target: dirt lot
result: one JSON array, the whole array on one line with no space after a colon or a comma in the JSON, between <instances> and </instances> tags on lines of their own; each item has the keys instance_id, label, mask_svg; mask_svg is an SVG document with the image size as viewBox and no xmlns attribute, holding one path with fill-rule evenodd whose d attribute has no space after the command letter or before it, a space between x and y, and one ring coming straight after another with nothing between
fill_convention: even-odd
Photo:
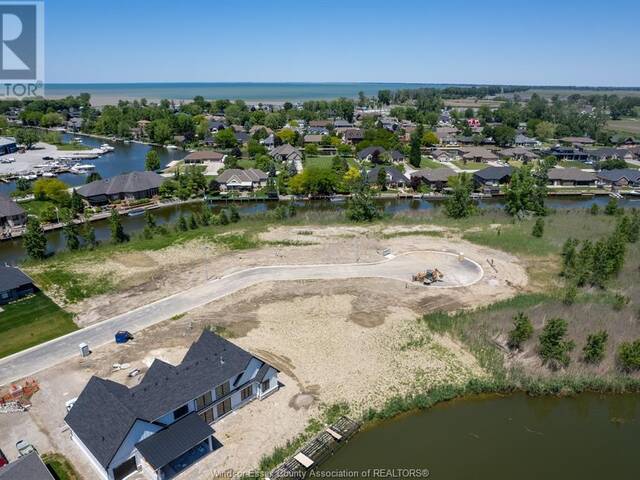
<instances>
[{"instance_id":1,"label":"dirt lot","mask_svg":"<svg viewBox=\"0 0 640 480\"><path fill-rule=\"evenodd\" d=\"M126 379L126 372L135 367L145 370L155 357L178 364L189 345L206 326L212 328L280 368L282 389L265 400L254 402L214 425L217 439L225 446L182 474L179 478L209 478L208 473L229 469L240 472L256 466L259 458L302 431L310 418L318 416L324 406L346 401L356 416L363 408L379 406L392 395L406 393L417 387L459 382L484 374L473 357L454 342L426 331L416 320L424 313L436 310L450 310L484 304L508 297L527 286L525 268L512 256L455 239L406 234L411 228L398 227L374 230L355 227L307 228L276 228L263 235L263 240L301 240L314 243L308 246L272 247L239 253L225 253L195 244L152 253L136 254L139 261L116 257L106 267L133 283L139 278L148 278L130 291L115 298L96 298L77 306L84 322L94 321L175 291L175 285L186 286L205 277L204 260L210 276L257 264L347 262L380 260L380 251L387 246L397 253L425 249L461 252L484 267L484 279L470 287L435 290L386 279L367 279L266 283L244 290L141 332L131 344L99 348L86 360L75 359L48 370L37 376L43 388L33 399L33 407L28 414L0 415L1 448L11 456L13 444L20 438L30 439L42 452L53 449L67 456L87 479L96 477L87 461L71 441L63 423L65 401L78 395L92 374L131 384L138 380ZM113 363L129 363L127 371L112 371ZM490 258L495 268L487 265Z\"/></svg>"}]
</instances>

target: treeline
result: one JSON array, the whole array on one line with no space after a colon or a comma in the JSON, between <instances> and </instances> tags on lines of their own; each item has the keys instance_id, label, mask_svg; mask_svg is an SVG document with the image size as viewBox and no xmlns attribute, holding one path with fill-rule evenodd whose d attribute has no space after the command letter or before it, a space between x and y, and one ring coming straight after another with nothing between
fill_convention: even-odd
<instances>
[{"instance_id":1,"label":"treeline","mask_svg":"<svg viewBox=\"0 0 640 480\"><path fill-rule=\"evenodd\" d=\"M503 93L511 93L527 91L531 87L523 86L509 86L489 85L485 86L452 86L443 88L433 87L423 87L411 89L387 90L379 90L378 97L382 103L404 103L410 100L418 100L424 97L438 96L441 99L454 99L472 97L479 98L483 98L487 96L494 96Z\"/></svg>"}]
</instances>

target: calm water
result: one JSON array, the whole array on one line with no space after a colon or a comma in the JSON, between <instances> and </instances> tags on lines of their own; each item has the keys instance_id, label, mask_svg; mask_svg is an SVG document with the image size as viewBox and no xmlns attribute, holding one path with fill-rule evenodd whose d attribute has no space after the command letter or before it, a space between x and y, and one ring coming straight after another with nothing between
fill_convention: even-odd
<instances>
[{"instance_id":1,"label":"calm water","mask_svg":"<svg viewBox=\"0 0 640 480\"><path fill-rule=\"evenodd\" d=\"M112 103L117 103L118 99L146 98L152 100L163 99L190 100L199 94L206 99L241 99L249 101L270 101L274 102L311 100L316 99L332 99L340 97L356 98L361 90L368 96L375 96L381 88L392 90L425 87L442 88L450 85L438 84L391 83L274 83L229 82L225 83L134 83L112 84L46 84L46 95L52 97L64 97L85 92L90 94L97 103L103 103L105 99L112 99Z\"/></svg>"},{"instance_id":2,"label":"calm water","mask_svg":"<svg viewBox=\"0 0 640 480\"><path fill-rule=\"evenodd\" d=\"M575 480L640 478L640 458L637 445L640 438L640 395L601 396L586 394L570 398L532 398L522 395L499 398L461 400L439 405L432 409L387 422L359 434L324 464L318 474L345 470L360 472L368 469L429 468L429 479L438 480L513 480ZM409 478L408 474L395 478ZM344 475L333 478L348 478Z\"/></svg>"}]
</instances>

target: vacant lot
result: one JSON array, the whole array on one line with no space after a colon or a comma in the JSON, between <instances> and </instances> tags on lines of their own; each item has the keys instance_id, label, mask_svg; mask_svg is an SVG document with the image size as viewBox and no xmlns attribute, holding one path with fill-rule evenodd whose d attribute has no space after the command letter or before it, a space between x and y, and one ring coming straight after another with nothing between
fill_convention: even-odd
<instances>
[{"instance_id":1,"label":"vacant lot","mask_svg":"<svg viewBox=\"0 0 640 480\"><path fill-rule=\"evenodd\" d=\"M77 329L72 319L72 315L64 311L42 293L39 292L32 296L2 307L4 311L0 315L0 357L3 357L73 331Z\"/></svg>"},{"instance_id":2,"label":"vacant lot","mask_svg":"<svg viewBox=\"0 0 640 480\"><path fill-rule=\"evenodd\" d=\"M607 122L607 127L614 130L618 131L627 132L635 135L640 134L640 118L624 118L626 119L615 120L611 120Z\"/></svg>"}]
</instances>

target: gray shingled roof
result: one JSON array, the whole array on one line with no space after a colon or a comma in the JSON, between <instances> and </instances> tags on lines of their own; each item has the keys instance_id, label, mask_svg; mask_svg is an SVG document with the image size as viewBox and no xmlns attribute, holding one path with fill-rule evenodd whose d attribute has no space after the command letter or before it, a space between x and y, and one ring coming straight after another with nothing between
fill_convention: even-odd
<instances>
[{"instance_id":1,"label":"gray shingled roof","mask_svg":"<svg viewBox=\"0 0 640 480\"><path fill-rule=\"evenodd\" d=\"M0 217L7 217L24 214L25 210L21 207L13 200L5 195L0 193Z\"/></svg>"},{"instance_id":2,"label":"gray shingled roof","mask_svg":"<svg viewBox=\"0 0 640 480\"><path fill-rule=\"evenodd\" d=\"M615 169L613 170L601 170L597 175L598 178L612 182L618 182L622 179L625 178L632 183L636 183L640 181L640 171L633 169Z\"/></svg>"},{"instance_id":3,"label":"gray shingled roof","mask_svg":"<svg viewBox=\"0 0 640 480\"><path fill-rule=\"evenodd\" d=\"M591 172L586 172L576 168L554 168L549 170L547 175L549 180L553 181L557 180L560 181L595 181L596 177L595 173Z\"/></svg>"},{"instance_id":4,"label":"gray shingled roof","mask_svg":"<svg viewBox=\"0 0 640 480\"><path fill-rule=\"evenodd\" d=\"M159 187L166 179L155 172L147 171L135 171L107 179L99 180L90 183L77 188L77 193L84 197L92 197L104 195L116 195L122 193L132 193L154 189Z\"/></svg>"},{"instance_id":5,"label":"gray shingled roof","mask_svg":"<svg viewBox=\"0 0 640 480\"><path fill-rule=\"evenodd\" d=\"M413 177L423 178L431 182L445 182L451 177L457 175L455 171L450 168L444 167L442 168L417 170L410 175Z\"/></svg>"},{"instance_id":6,"label":"gray shingled roof","mask_svg":"<svg viewBox=\"0 0 640 480\"><path fill-rule=\"evenodd\" d=\"M30 277L29 277L17 267L4 266L0 266L0 292L14 289L34 283Z\"/></svg>"},{"instance_id":7,"label":"gray shingled roof","mask_svg":"<svg viewBox=\"0 0 640 480\"><path fill-rule=\"evenodd\" d=\"M364 159L370 155L371 155L376 151L378 151L378 154L381 155L385 153L386 151L383 147L377 146L369 146L359 151L357 155L360 160Z\"/></svg>"},{"instance_id":8,"label":"gray shingled roof","mask_svg":"<svg viewBox=\"0 0 640 480\"><path fill-rule=\"evenodd\" d=\"M135 445L137 449L154 469L158 469L163 467L201 442L213 434L213 430L197 413L193 412L172 424L165 429L150 436Z\"/></svg>"},{"instance_id":9,"label":"gray shingled roof","mask_svg":"<svg viewBox=\"0 0 640 480\"><path fill-rule=\"evenodd\" d=\"M159 360L154 361L141 382L130 389L118 383L96 377L92 377L67 416L65 421L99 461L106 468L137 418L150 423L243 371L253 357L250 353L212 332L205 330L196 342L192 344L180 365L174 366Z\"/></svg>"},{"instance_id":10,"label":"gray shingled roof","mask_svg":"<svg viewBox=\"0 0 640 480\"><path fill-rule=\"evenodd\" d=\"M258 169L248 169L244 170L240 169L229 169L224 171L218 176L217 181L220 183L228 183L235 176L239 181L244 182L259 182L267 179L268 177L266 173Z\"/></svg>"},{"instance_id":11,"label":"gray shingled roof","mask_svg":"<svg viewBox=\"0 0 640 480\"><path fill-rule=\"evenodd\" d=\"M54 478L49 471L39 456L37 452L33 452L21 457L5 466L0 469L0 480L54 480Z\"/></svg>"},{"instance_id":12,"label":"gray shingled roof","mask_svg":"<svg viewBox=\"0 0 640 480\"><path fill-rule=\"evenodd\" d=\"M379 166L374 168L367 173L367 181L370 183L376 183L378 178L378 173L381 168L383 168L389 177L392 183L398 183L403 182L407 184L408 180L397 168L389 166Z\"/></svg>"},{"instance_id":13,"label":"gray shingled roof","mask_svg":"<svg viewBox=\"0 0 640 480\"><path fill-rule=\"evenodd\" d=\"M491 166L484 169L478 171L474 173L474 176L484 180L500 180L512 174L513 168L509 166L503 167L499 167Z\"/></svg>"}]
</instances>

